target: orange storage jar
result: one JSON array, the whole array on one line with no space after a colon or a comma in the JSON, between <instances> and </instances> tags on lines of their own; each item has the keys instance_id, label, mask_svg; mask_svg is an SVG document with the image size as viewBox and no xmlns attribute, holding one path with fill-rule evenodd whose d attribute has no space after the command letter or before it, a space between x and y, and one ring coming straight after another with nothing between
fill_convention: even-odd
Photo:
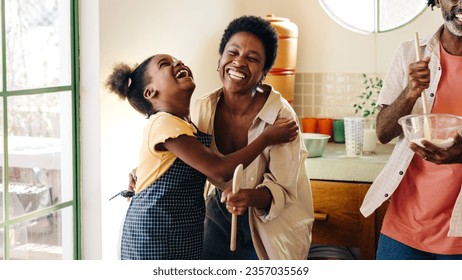
<instances>
[{"instance_id":1,"label":"orange storage jar","mask_svg":"<svg viewBox=\"0 0 462 280\"><path fill-rule=\"evenodd\" d=\"M298 39L298 29L297 25L286 18L277 17L273 15L267 15L264 19L269 21L278 34L278 50L276 59L274 64L267 76L265 82L272 85L284 98L288 100L291 105L293 105L294 95L297 53Z\"/></svg>"}]
</instances>

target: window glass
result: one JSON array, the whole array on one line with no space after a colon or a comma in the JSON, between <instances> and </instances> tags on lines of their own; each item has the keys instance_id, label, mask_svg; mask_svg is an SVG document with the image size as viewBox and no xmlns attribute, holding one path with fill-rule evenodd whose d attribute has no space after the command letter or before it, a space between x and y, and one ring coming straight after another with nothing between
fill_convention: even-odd
<instances>
[{"instance_id":1,"label":"window glass","mask_svg":"<svg viewBox=\"0 0 462 280\"><path fill-rule=\"evenodd\" d=\"M4 260L4 233L3 228L0 228L0 260Z\"/></svg>"},{"instance_id":2,"label":"window glass","mask_svg":"<svg viewBox=\"0 0 462 280\"><path fill-rule=\"evenodd\" d=\"M7 90L16 90L56 86L69 85L71 81L70 60L70 14L69 1L47 0L5 0L6 49L7 83Z\"/></svg>"},{"instance_id":3,"label":"window glass","mask_svg":"<svg viewBox=\"0 0 462 280\"><path fill-rule=\"evenodd\" d=\"M3 67L0 67L0 90L3 90ZM0 54L4 53L3 52L3 37L4 36L0 36ZM0 65L3 65L3 55L0 55ZM0 22L2 22L2 14L4 13L0 13ZM1 32L0 34L1 35Z\"/></svg>"},{"instance_id":4,"label":"window glass","mask_svg":"<svg viewBox=\"0 0 462 280\"><path fill-rule=\"evenodd\" d=\"M329 16L341 25L351 30L355 31L360 30L368 32L374 32L375 23L374 2L370 0L336 1L338 0L320 0L321 5Z\"/></svg>"},{"instance_id":5,"label":"window glass","mask_svg":"<svg viewBox=\"0 0 462 280\"><path fill-rule=\"evenodd\" d=\"M76 89L76 76L72 76L76 56L78 40L71 42L70 38L78 39L73 33L78 24L70 19L78 0L3 0L1 7L5 25L0 28L1 38L5 38L3 53L6 59L0 61L3 72L0 96L0 207L0 259L70 259L79 258L77 227L76 196L78 186L76 180L77 167L75 162L77 147L75 129L78 118L74 107L78 93Z\"/></svg>"},{"instance_id":6,"label":"window glass","mask_svg":"<svg viewBox=\"0 0 462 280\"><path fill-rule=\"evenodd\" d=\"M9 229L10 239L9 249L10 251L10 259L17 260L49 260L72 259L73 255L73 240L72 213L71 208L67 208L36 218L24 222L11 225Z\"/></svg>"},{"instance_id":7,"label":"window glass","mask_svg":"<svg viewBox=\"0 0 462 280\"><path fill-rule=\"evenodd\" d=\"M407 23L423 12L426 7L426 1L420 0L353 0L349 1L341 0L319 0L321 5L328 15L340 25L350 30L362 33L385 32L399 27Z\"/></svg>"},{"instance_id":8,"label":"window glass","mask_svg":"<svg viewBox=\"0 0 462 280\"><path fill-rule=\"evenodd\" d=\"M380 5L379 12L379 31L385 31L394 29L403 25L411 21L425 9L426 5L426 1L418 0L408 0L404 1L400 0L388 0L384 1L379 1Z\"/></svg>"},{"instance_id":9,"label":"window glass","mask_svg":"<svg viewBox=\"0 0 462 280\"><path fill-rule=\"evenodd\" d=\"M71 153L72 147L71 128L72 124L71 111L71 92L52 93L31 95L13 96L8 98L8 146L9 156L8 160L9 172L10 216L11 218L72 199L72 176Z\"/></svg>"},{"instance_id":10,"label":"window glass","mask_svg":"<svg viewBox=\"0 0 462 280\"><path fill-rule=\"evenodd\" d=\"M2 156L0 156L0 173L1 171L0 178L0 223L5 221L4 220L4 210L3 212L4 204L4 174L3 170L4 160L3 156ZM4 140L3 134L4 136L3 130L3 126L4 122L3 113L4 112L3 107L3 98L0 98L0 151L2 151L3 151L4 144L3 138ZM2 244L3 238L0 242L0 246ZM0 153L2 155L3 155L3 152Z\"/></svg>"}]
</instances>

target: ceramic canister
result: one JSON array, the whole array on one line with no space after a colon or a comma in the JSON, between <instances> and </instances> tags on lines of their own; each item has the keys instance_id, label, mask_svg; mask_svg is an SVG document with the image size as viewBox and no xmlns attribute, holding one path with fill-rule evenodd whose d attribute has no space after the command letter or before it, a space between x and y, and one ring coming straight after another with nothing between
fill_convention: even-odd
<instances>
[{"instance_id":1,"label":"ceramic canister","mask_svg":"<svg viewBox=\"0 0 462 280\"><path fill-rule=\"evenodd\" d=\"M298 29L297 25L286 18L278 17L271 15L267 15L264 19L269 21L278 34L278 47L277 56L274 64L267 76L264 82L272 85L274 89L278 91L284 98L288 100L291 105L293 105L294 95L296 63L297 57L298 35Z\"/></svg>"}]
</instances>

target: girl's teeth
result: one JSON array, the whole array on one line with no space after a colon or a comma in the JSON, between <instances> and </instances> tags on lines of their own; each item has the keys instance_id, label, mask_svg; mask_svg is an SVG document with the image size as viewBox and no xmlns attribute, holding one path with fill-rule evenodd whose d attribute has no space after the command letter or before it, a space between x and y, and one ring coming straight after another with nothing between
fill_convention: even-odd
<instances>
[{"instance_id":1,"label":"girl's teeth","mask_svg":"<svg viewBox=\"0 0 462 280\"><path fill-rule=\"evenodd\" d=\"M185 70L181 70L176 74L176 78L185 77L189 76L189 73Z\"/></svg>"}]
</instances>

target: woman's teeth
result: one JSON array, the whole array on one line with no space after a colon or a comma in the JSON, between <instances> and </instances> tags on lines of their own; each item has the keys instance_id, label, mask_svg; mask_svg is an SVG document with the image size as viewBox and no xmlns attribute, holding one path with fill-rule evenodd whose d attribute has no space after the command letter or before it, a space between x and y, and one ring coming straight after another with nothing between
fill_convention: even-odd
<instances>
[{"instance_id":1,"label":"woman's teeth","mask_svg":"<svg viewBox=\"0 0 462 280\"><path fill-rule=\"evenodd\" d=\"M236 79L244 79L245 77L246 76L242 73L238 72L234 70L229 70L229 72L228 72L231 78Z\"/></svg>"}]
</instances>

